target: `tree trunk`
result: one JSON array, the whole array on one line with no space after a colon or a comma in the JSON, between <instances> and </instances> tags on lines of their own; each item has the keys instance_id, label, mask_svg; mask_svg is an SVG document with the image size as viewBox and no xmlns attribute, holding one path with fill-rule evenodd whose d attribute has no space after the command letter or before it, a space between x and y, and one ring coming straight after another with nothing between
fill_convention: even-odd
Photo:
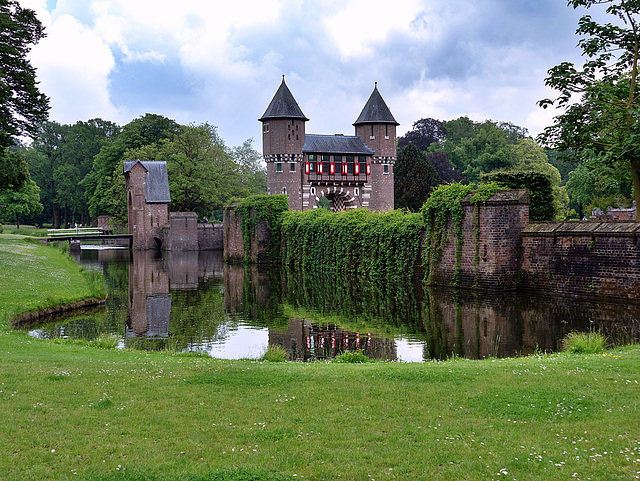
<instances>
[{"instance_id":1,"label":"tree trunk","mask_svg":"<svg viewBox=\"0 0 640 481\"><path fill-rule=\"evenodd\" d=\"M636 214L636 221L640 220L640 218L638 215L638 210L640 207L640 159L631 160L632 181L634 190L634 194Z\"/></svg>"},{"instance_id":2,"label":"tree trunk","mask_svg":"<svg viewBox=\"0 0 640 481\"><path fill-rule=\"evenodd\" d=\"M19 216L20 215L16 214L16 229L18 230L20 229Z\"/></svg>"}]
</instances>

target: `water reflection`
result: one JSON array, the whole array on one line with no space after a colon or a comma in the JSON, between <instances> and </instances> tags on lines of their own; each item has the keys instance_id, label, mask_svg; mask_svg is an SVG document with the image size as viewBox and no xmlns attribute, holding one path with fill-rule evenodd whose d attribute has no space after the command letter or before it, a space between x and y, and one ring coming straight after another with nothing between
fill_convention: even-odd
<instances>
[{"instance_id":1,"label":"water reflection","mask_svg":"<svg viewBox=\"0 0 640 481\"><path fill-rule=\"evenodd\" d=\"M134 252L83 249L80 262L104 273L109 292L106 309L45 325L30 333L40 337L77 337L91 340L103 333L114 333L122 339L121 346L144 349L203 350L219 358L259 357L271 343L285 348L293 360L321 360L331 358L344 351L362 351L371 358L408 361L419 361L459 356L471 358L503 357L558 349L560 340L571 330L585 331L599 329L618 342L638 341L639 305L498 292L455 291L442 289L423 290L419 282L381 278L365 280L338 276L331 273L312 273L270 270L224 264L220 252Z\"/></svg>"}]
</instances>

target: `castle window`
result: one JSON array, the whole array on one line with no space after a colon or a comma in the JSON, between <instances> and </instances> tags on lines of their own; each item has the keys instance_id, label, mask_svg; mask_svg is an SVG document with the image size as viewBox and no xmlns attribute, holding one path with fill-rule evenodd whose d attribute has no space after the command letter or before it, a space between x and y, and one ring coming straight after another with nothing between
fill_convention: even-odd
<instances>
[{"instance_id":1,"label":"castle window","mask_svg":"<svg viewBox=\"0 0 640 481\"><path fill-rule=\"evenodd\" d=\"M359 156L358 161L360 162L358 163L362 163L366 162L366 157L364 156Z\"/></svg>"},{"instance_id":2,"label":"castle window","mask_svg":"<svg viewBox=\"0 0 640 481\"><path fill-rule=\"evenodd\" d=\"M384 164L383 167L383 173L385 174L389 174L389 166L388 164Z\"/></svg>"},{"instance_id":3,"label":"castle window","mask_svg":"<svg viewBox=\"0 0 640 481\"><path fill-rule=\"evenodd\" d=\"M310 191L311 195L314 195L315 197L316 191L315 187L311 187Z\"/></svg>"},{"instance_id":4,"label":"castle window","mask_svg":"<svg viewBox=\"0 0 640 481\"><path fill-rule=\"evenodd\" d=\"M282 170L282 164L281 162L277 162L276 165L276 172L280 172L281 174Z\"/></svg>"},{"instance_id":5,"label":"castle window","mask_svg":"<svg viewBox=\"0 0 640 481\"><path fill-rule=\"evenodd\" d=\"M263 133L268 133L269 131L269 124L270 123L266 122L264 123L263 124Z\"/></svg>"},{"instance_id":6,"label":"castle window","mask_svg":"<svg viewBox=\"0 0 640 481\"><path fill-rule=\"evenodd\" d=\"M296 134L296 140L299 140L299 136L300 135Z\"/></svg>"},{"instance_id":7,"label":"castle window","mask_svg":"<svg viewBox=\"0 0 640 481\"><path fill-rule=\"evenodd\" d=\"M349 163L353 163L354 161L354 156L347 155L346 158L346 162Z\"/></svg>"},{"instance_id":8,"label":"castle window","mask_svg":"<svg viewBox=\"0 0 640 481\"><path fill-rule=\"evenodd\" d=\"M288 140L291 140L291 134L288 134Z\"/></svg>"},{"instance_id":9,"label":"castle window","mask_svg":"<svg viewBox=\"0 0 640 481\"><path fill-rule=\"evenodd\" d=\"M280 162L281 162L281 154L277 154L276 157L277 161Z\"/></svg>"},{"instance_id":10,"label":"castle window","mask_svg":"<svg viewBox=\"0 0 640 481\"><path fill-rule=\"evenodd\" d=\"M385 124L385 139L388 140L389 138L388 128L388 124Z\"/></svg>"},{"instance_id":11,"label":"castle window","mask_svg":"<svg viewBox=\"0 0 640 481\"><path fill-rule=\"evenodd\" d=\"M354 191L355 196L359 196L359 189L360 188L356 187L355 186Z\"/></svg>"},{"instance_id":12,"label":"castle window","mask_svg":"<svg viewBox=\"0 0 640 481\"><path fill-rule=\"evenodd\" d=\"M290 170L289 171L293 173L294 172L296 171L296 164L294 163L290 163L289 166L290 166Z\"/></svg>"},{"instance_id":13,"label":"castle window","mask_svg":"<svg viewBox=\"0 0 640 481\"><path fill-rule=\"evenodd\" d=\"M314 162L315 160L315 155L313 154L309 154L308 158L310 162Z\"/></svg>"},{"instance_id":14,"label":"castle window","mask_svg":"<svg viewBox=\"0 0 640 481\"><path fill-rule=\"evenodd\" d=\"M287 190L286 192L286 187L283 187L282 190L282 194L285 194L286 196Z\"/></svg>"},{"instance_id":15,"label":"castle window","mask_svg":"<svg viewBox=\"0 0 640 481\"><path fill-rule=\"evenodd\" d=\"M371 128L370 140L371 139L375 139L374 131L374 127L372 123Z\"/></svg>"},{"instance_id":16,"label":"castle window","mask_svg":"<svg viewBox=\"0 0 640 481\"><path fill-rule=\"evenodd\" d=\"M330 158L330 156L328 155L322 155L321 158L322 158L322 162L329 162Z\"/></svg>"}]
</instances>

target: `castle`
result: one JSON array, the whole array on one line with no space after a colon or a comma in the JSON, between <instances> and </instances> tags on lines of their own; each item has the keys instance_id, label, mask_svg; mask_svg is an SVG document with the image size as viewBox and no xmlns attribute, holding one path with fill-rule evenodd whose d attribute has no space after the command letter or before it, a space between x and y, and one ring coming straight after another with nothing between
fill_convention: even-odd
<instances>
[{"instance_id":1,"label":"castle","mask_svg":"<svg viewBox=\"0 0 640 481\"><path fill-rule=\"evenodd\" d=\"M340 134L330 135L306 134L305 127L306 118L282 77L282 82L266 110L259 120L262 124L263 140L263 155L267 165L267 194L287 194L290 209L300 211L316 209L323 196L327 199L333 212L361 207L376 211L386 211L394 209L394 184L393 169L396 158L396 128L399 124L394 118L376 86L355 123L355 135L349 136Z\"/></svg>"}]
</instances>

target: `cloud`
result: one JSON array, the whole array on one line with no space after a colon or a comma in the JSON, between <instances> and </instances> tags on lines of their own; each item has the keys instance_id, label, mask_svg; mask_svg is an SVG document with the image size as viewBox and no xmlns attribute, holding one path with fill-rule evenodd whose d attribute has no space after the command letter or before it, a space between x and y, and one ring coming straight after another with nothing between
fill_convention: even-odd
<instances>
[{"instance_id":1,"label":"cloud","mask_svg":"<svg viewBox=\"0 0 640 481\"><path fill-rule=\"evenodd\" d=\"M94 32L84 26L75 18L69 15L61 15L47 25L47 36L33 48L30 57L33 65L37 66L37 73L42 89L51 99L51 118L61 122L70 123L91 118L99 117L118 121L121 117L121 111L110 102L109 76L115 65L111 50Z\"/></svg>"},{"instance_id":2,"label":"cloud","mask_svg":"<svg viewBox=\"0 0 640 481\"><path fill-rule=\"evenodd\" d=\"M32 56L43 90L52 98L52 119L68 122L99 116L122 124L149 111L169 116L182 123L210 121L228 142L236 145L249 137L259 138L259 118L277 89L282 73L306 115L311 118L309 132L353 132L352 124L372 90L375 80L404 132L419 118L432 117L444 120L464 114L480 119L506 120L534 129L549 118L534 103L549 94L542 83L548 68L565 60L577 60L574 32L579 14L556 0L448 0L407 0L393 4L380 0L251 0L221 3L204 0L21 0L22 4L36 9L49 34L34 50Z\"/></svg>"}]
</instances>

